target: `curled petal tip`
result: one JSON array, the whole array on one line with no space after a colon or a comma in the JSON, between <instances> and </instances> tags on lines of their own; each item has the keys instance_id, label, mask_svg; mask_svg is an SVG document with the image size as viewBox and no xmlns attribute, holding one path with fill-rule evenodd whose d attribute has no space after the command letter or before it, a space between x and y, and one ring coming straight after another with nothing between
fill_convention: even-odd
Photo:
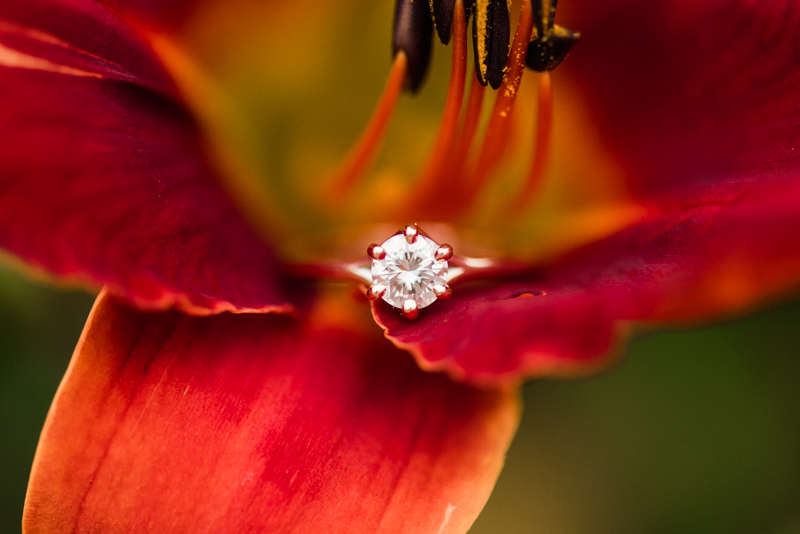
<instances>
[{"instance_id":1,"label":"curled petal tip","mask_svg":"<svg viewBox=\"0 0 800 534\"><path fill-rule=\"evenodd\" d=\"M421 0L396 0L392 49L394 57L401 51L406 54L408 63L403 87L414 94L418 90L427 72L430 59L433 34L433 22L428 3Z\"/></svg>"}]
</instances>

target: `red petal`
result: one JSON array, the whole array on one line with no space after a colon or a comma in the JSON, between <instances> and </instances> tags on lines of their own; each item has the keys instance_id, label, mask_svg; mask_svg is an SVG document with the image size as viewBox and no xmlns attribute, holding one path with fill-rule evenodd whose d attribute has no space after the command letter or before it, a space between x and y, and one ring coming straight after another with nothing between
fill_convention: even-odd
<instances>
[{"instance_id":1,"label":"red petal","mask_svg":"<svg viewBox=\"0 0 800 534\"><path fill-rule=\"evenodd\" d=\"M563 67L588 100L606 141L625 164L635 193L662 201L665 190L679 188L676 193L688 196L685 188L726 180L733 176L762 176L800 167L798 124L800 117L800 7L794 0L739 0L724 2L716 0L618 0L605 2L587 1L564 3L562 20L582 33L581 41Z\"/></svg>"},{"instance_id":2,"label":"red petal","mask_svg":"<svg viewBox=\"0 0 800 534\"><path fill-rule=\"evenodd\" d=\"M584 248L533 274L489 287L457 288L451 301L439 302L424 310L416 321L407 321L382 301L373 305L373 314L396 344L413 352L423 368L446 370L454 376L471 382L497 384L545 374L560 374L592 370L605 363L617 337L630 321L688 321L738 310L796 285L800 272L800 181L794 175L780 179L729 185L708 191L697 206L680 211L660 214L604 240Z\"/></svg>"},{"instance_id":3,"label":"red petal","mask_svg":"<svg viewBox=\"0 0 800 534\"><path fill-rule=\"evenodd\" d=\"M395 343L413 351L424 368L443 369L466 380L491 383L517 381L524 377L591 369L603 364L628 321L694 320L742 308L797 284L800 274L800 203L798 131L800 120L800 8L791 0L764 1L617 1L565 3L558 19L582 33L582 40L564 66L596 115L605 141L624 164L634 192L646 199L655 213L645 221L521 280L489 288L457 291L452 301L435 305L417 324L405 321L380 303L373 311Z\"/></svg>"},{"instance_id":4,"label":"red petal","mask_svg":"<svg viewBox=\"0 0 800 534\"><path fill-rule=\"evenodd\" d=\"M87 0L43 0L35 2L17 1L0 3L0 102L0 170L0 245L51 272L112 287L142 306L161 308L175 305L194 313L275 309L286 302L276 278L277 265L271 252L239 214L216 183L205 156L197 126L174 99L173 85L148 48L106 8Z\"/></svg>"},{"instance_id":5,"label":"red petal","mask_svg":"<svg viewBox=\"0 0 800 534\"><path fill-rule=\"evenodd\" d=\"M191 15L193 9L200 0L98 0L103 4L120 13L127 16L132 16L149 24L154 24L163 28L174 28Z\"/></svg>"},{"instance_id":6,"label":"red petal","mask_svg":"<svg viewBox=\"0 0 800 534\"><path fill-rule=\"evenodd\" d=\"M485 502L497 476L518 418L518 401L513 393L474 390L418 370L409 357L381 339L367 340L343 329L306 327L285 316L224 314L205 318L187 317L171 311L151 315L128 308L101 294L48 416L34 464L23 522L25 532L231 532L465 532Z\"/></svg>"}]
</instances>

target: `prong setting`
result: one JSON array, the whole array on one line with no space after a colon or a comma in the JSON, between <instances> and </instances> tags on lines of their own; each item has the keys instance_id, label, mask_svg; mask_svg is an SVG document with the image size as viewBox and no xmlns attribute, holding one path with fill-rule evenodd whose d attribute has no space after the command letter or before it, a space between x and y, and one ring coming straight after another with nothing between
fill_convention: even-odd
<instances>
[{"instance_id":1,"label":"prong setting","mask_svg":"<svg viewBox=\"0 0 800 534\"><path fill-rule=\"evenodd\" d=\"M452 257L454 252L452 247L448 244L441 244L438 248L435 254L435 259L438 261L447 261Z\"/></svg>"},{"instance_id":2,"label":"prong setting","mask_svg":"<svg viewBox=\"0 0 800 534\"><path fill-rule=\"evenodd\" d=\"M387 289L385 285L381 284L374 284L368 288L367 292L367 296L369 300L374 301L380 299L385 293Z\"/></svg>"},{"instance_id":3,"label":"prong setting","mask_svg":"<svg viewBox=\"0 0 800 534\"><path fill-rule=\"evenodd\" d=\"M372 243L367 249L367 253L370 258L374 260L383 260L386 256L386 252L384 248L380 245Z\"/></svg>"},{"instance_id":4,"label":"prong setting","mask_svg":"<svg viewBox=\"0 0 800 534\"><path fill-rule=\"evenodd\" d=\"M417 303L412 299L406 299L403 304L402 313L405 318L412 320L417 318L419 313L419 309Z\"/></svg>"},{"instance_id":5,"label":"prong setting","mask_svg":"<svg viewBox=\"0 0 800 534\"><path fill-rule=\"evenodd\" d=\"M452 290L448 284L437 284L433 286L433 291L437 298L444 300L451 298L453 293Z\"/></svg>"},{"instance_id":6,"label":"prong setting","mask_svg":"<svg viewBox=\"0 0 800 534\"><path fill-rule=\"evenodd\" d=\"M419 234L419 228L415 225L408 225L403 229L403 233L409 245L411 245L415 243Z\"/></svg>"},{"instance_id":7,"label":"prong setting","mask_svg":"<svg viewBox=\"0 0 800 534\"><path fill-rule=\"evenodd\" d=\"M448 299L453 293L448 284L449 259L453 257L453 248L447 244L438 244L415 224L409 224L401 228L380 245L372 244L367 249L368 255L372 259L370 284L365 294L372 302L381 299L400 311L406 319L416 319L421 309L430 305L438 299Z\"/></svg>"}]
</instances>

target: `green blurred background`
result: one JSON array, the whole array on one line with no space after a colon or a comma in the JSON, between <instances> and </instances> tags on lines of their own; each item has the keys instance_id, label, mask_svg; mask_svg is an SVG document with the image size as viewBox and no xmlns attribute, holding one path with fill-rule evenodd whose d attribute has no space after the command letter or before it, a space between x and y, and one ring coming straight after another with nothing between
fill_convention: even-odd
<instances>
[{"instance_id":1,"label":"green blurred background","mask_svg":"<svg viewBox=\"0 0 800 534\"><path fill-rule=\"evenodd\" d=\"M525 387L525 414L496 490L472 533L521 533L584 534L603 533L800 533L800 302L792 302L719 326L690 331L664 332L640 336L631 343L628 357L616 368L600 376L572 382L539 381ZM0 429L0 532L18 532L28 473L41 426L94 298L84 293L59 291L35 284L7 271L0 271Z\"/></svg>"}]
</instances>

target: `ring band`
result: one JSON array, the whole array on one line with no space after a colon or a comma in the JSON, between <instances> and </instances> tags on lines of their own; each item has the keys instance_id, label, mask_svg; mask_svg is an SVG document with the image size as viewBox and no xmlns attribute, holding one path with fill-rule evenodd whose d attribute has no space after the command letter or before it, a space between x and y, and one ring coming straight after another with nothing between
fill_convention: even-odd
<instances>
[{"instance_id":1,"label":"ring band","mask_svg":"<svg viewBox=\"0 0 800 534\"><path fill-rule=\"evenodd\" d=\"M290 266L290 273L299 278L327 278L357 282L367 286L366 295L371 300L383 299L390 305L401 310L406 319L415 319L421 309L437 300L451 298L453 286L478 278L508 276L530 269L530 264L490 258L474 258L457 256L450 245L437 243L416 224L410 224L403 227L381 244L372 244L367 249L367 258L361 260Z\"/></svg>"}]
</instances>

